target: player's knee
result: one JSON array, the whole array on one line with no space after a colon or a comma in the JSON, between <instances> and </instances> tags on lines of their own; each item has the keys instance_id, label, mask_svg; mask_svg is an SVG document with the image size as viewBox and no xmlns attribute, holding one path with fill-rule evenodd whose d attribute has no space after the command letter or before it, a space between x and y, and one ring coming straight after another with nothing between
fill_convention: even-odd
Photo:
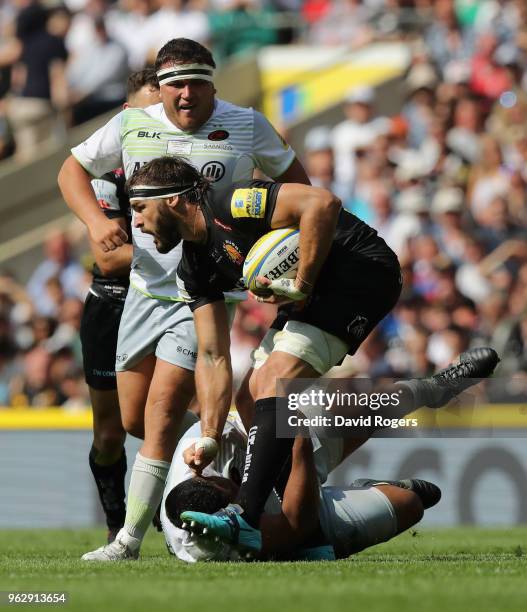
<instances>
[{"instance_id":1,"label":"player's knee","mask_svg":"<svg viewBox=\"0 0 527 612\"><path fill-rule=\"evenodd\" d=\"M144 419L142 414L140 419L135 415L128 415L122 414L122 424L124 429L126 433L140 439L144 439Z\"/></svg>"},{"instance_id":2,"label":"player's knee","mask_svg":"<svg viewBox=\"0 0 527 612\"><path fill-rule=\"evenodd\" d=\"M124 430L121 426L120 429L111 429L99 431L94 431L94 445L102 454L115 454L122 450L126 435Z\"/></svg>"},{"instance_id":3,"label":"player's knee","mask_svg":"<svg viewBox=\"0 0 527 612\"><path fill-rule=\"evenodd\" d=\"M269 397L274 397L277 395L276 382L276 375L273 368L267 367L264 366L257 371L252 384L253 394L255 401Z\"/></svg>"},{"instance_id":4,"label":"player's knee","mask_svg":"<svg viewBox=\"0 0 527 612\"><path fill-rule=\"evenodd\" d=\"M235 395L235 406L245 427L251 424L254 416L254 401L249 388L249 383L245 383L239 388Z\"/></svg>"},{"instance_id":5,"label":"player's knee","mask_svg":"<svg viewBox=\"0 0 527 612\"><path fill-rule=\"evenodd\" d=\"M272 358L267 359L265 363L257 370L255 370L251 378L250 385L251 391L255 401L269 397L274 397L278 395L277 384L277 379L282 378L291 378L295 376L295 373L291 371L289 361L296 359L291 356L285 356L285 359L282 355L274 354Z\"/></svg>"}]
</instances>

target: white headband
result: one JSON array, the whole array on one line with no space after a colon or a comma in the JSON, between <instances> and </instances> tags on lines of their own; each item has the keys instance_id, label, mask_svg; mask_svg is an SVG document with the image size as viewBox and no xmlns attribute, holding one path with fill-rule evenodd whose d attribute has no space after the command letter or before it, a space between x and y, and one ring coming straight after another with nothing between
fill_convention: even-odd
<instances>
[{"instance_id":1,"label":"white headband","mask_svg":"<svg viewBox=\"0 0 527 612\"><path fill-rule=\"evenodd\" d=\"M190 185L183 186L183 185L156 186L142 185L135 185L129 189L129 200L131 201L156 199L172 197L174 196L183 194L193 189L198 184L195 182Z\"/></svg>"},{"instance_id":2,"label":"white headband","mask_svg":"<svg viewBox=\"0 0 527 612\"><path fill-rule=\"evenodd\" d=\"M196 79L213 82L213 78L214 70L212 66L205 64L179 64L164 68L156 72L160 86L161 85L181 80Z\"/></svg>"}]
</instances>

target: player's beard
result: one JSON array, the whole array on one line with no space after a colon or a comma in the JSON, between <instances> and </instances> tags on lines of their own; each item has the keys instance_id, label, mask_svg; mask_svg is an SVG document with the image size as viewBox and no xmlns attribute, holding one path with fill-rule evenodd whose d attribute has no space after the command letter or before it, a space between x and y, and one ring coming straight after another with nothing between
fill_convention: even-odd
<instances>
[{"instance_id":1,"label":"player's beard","mask_svg":"<svg viewBox=\"0 0 527 612\"><path fill-rule=\"evenodd\" d=\"M163 202L159 203L158 218L158 222L156 230L154 234L154 241L157 251L163 254L167 253L179 244L182 238L175 220L169 207Z\"/></svg>"}]
</instances>

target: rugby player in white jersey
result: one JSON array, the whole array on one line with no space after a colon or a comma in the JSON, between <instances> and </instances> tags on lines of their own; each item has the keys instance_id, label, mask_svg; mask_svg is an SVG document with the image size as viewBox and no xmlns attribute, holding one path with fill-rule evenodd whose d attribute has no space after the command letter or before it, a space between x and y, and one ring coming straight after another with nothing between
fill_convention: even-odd
<instances>
[{"instance_id":1,"label":"rugby player in white jersey","mask_svg":"<svg viewBox=\"0 0 527 612\"><path fill-rule=\"evenodd\" d=\"M80 331L85 379L89 389L93 415L93 442L89 455L89 465L95 481L108 528L108 542L112 542L124 523L125 513L125 477L127 464L124 446L125 434L121 421L115 371L115 359L119 325L129 284L129 276L132 257L131 233L128 243L117 250L103 252L98 244L92 242L91 246L95 261L92 272L93 280L84 307ZM94 192L101 209L108 218L116 219L129 234L131 225L131 211L128 198L124 191L125 179L122 169L117 169L91 181ZM160 102L157 75L151 68L130 74L127 81L127 99L123 108L144 108Z\"/></svg>"},{"instance_id":2,"label":"rugby player in white jersey","mask_svg":"<svg viewBox=\"0 0 527 612\"><path fill-rule=\"evenodd\" d=\"M309 438L297 437L293 448L291 467L282 489L275 489L268 498L260 524L263 546L258 556L262 559L329 560L346 557L363 549L388 540L414 525L422 518L424 510L437 504L441 495L438 487L426 481L413 479L394 481L357 480L345 488L323 485L329 472L346 458L343 441L339 439L320 438L313 429ZM185 463L185 451L200 438L200 426L197 422L186 432L176 448L163 497L161 521L169 552L185 562L238 560L238 552L218 538L203 537L197 525L191 527L179 518L185 510L212 513L236 501L244 468L247 437L239 420L232 414L228 417L216 458L198 475ZM320 524L322 535L316 546L306 544Z\"/></svg>"},{"instance_id":3,"label":"rugby player in white jersey","mask_svg":"<svg viewBox=\"0 0 527 612\"><path fill-rule=\"evenodd\" d=\"M256 555L261 559L329 560L346 557L366 548L388 540L419 522L425 510L437 504L442 496L439 488L432 483L418 479L387 480L359 479L346 487L325 486L328 475L370 437L375 427L361 435L348 438L335 437L322 426L309 426L297 437L293 446L291 463L285 469L267 500L260 522L262 549ZM186 562L205 560L237 560L245 557L221 538L191 519L197 513L212 514L237 501L246 461L247 435L236 413L230 413L214 460L198 473L187 464L194 453L193 447L200 438L200 426L196 423L186 431L176 448L163 497L161 520L169 552ZM438 407L471 384L466 375L474 371L466 365L490 359L484 375L490 375L498 357L489 349L472 349L461 355L458 361L466 366L452 365L435 376L449 379L448 392L435 393ZM400 418L415 409L412 398L429 396L429 380L402 381L393 385L410 404L401 403ZM322 409L309 407L299 409L298 417L315 416ZM367 406L356 414L368 416Z\"/></svg>"},{"instance_id":4,"label":"rugby player in white jersey","mask_svg":"<svg viewBox=\"0 0 527 612\"><path fill-rule=\"evenodd\" d=\"M233 181L252 178L254 168L258 168L266 175L282 182L310 183L307 176L292 150L262 115L252 109L239 107L215 98L213 79L215 64L210 52L197 42L186 39L175 39L167 43L159 52L155 67L159 80L162 103L143 109L125 109L84 142L72 149L72 155L64 163L59 175L59 184L67 204L87 226L92 240L106 253L126 244L127 234L119 224L101 213L89 180L121 166L127 177L150 160L165 155L185 156L210 182L215 193L228 190ZM114 560L137 557L142 539L160 501L182 416L194 394L194 372L197 346L191 310L181 300L174 274L180 259L180 247L166 249L134 227L130 285L120 326L116 362L117 382L123 426L126 432L145 438L132 470L125 524L114 544L86 555L86 559ZM218 436L218 432L208 431L203 435Z\"/></svg>"}]
</instances>

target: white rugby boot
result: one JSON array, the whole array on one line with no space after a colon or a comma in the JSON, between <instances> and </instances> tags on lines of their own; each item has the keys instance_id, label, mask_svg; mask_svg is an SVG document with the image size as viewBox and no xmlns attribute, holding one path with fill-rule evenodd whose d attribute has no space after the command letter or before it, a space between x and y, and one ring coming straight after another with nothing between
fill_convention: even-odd
<instances>
[{"instance_id":1,"label":"white rugby boot","mask_svg":"<svg viewBox=\"0 0 527 612\"><path fill-rule=\"evenodd\" d=\"M95 550L84 554L80 559L86 561L95 561L108 562L138 560L139 550L141 542L140 540L129 535L123 528L118 533L114 541Z\"/></svg>"}]
</instances>

